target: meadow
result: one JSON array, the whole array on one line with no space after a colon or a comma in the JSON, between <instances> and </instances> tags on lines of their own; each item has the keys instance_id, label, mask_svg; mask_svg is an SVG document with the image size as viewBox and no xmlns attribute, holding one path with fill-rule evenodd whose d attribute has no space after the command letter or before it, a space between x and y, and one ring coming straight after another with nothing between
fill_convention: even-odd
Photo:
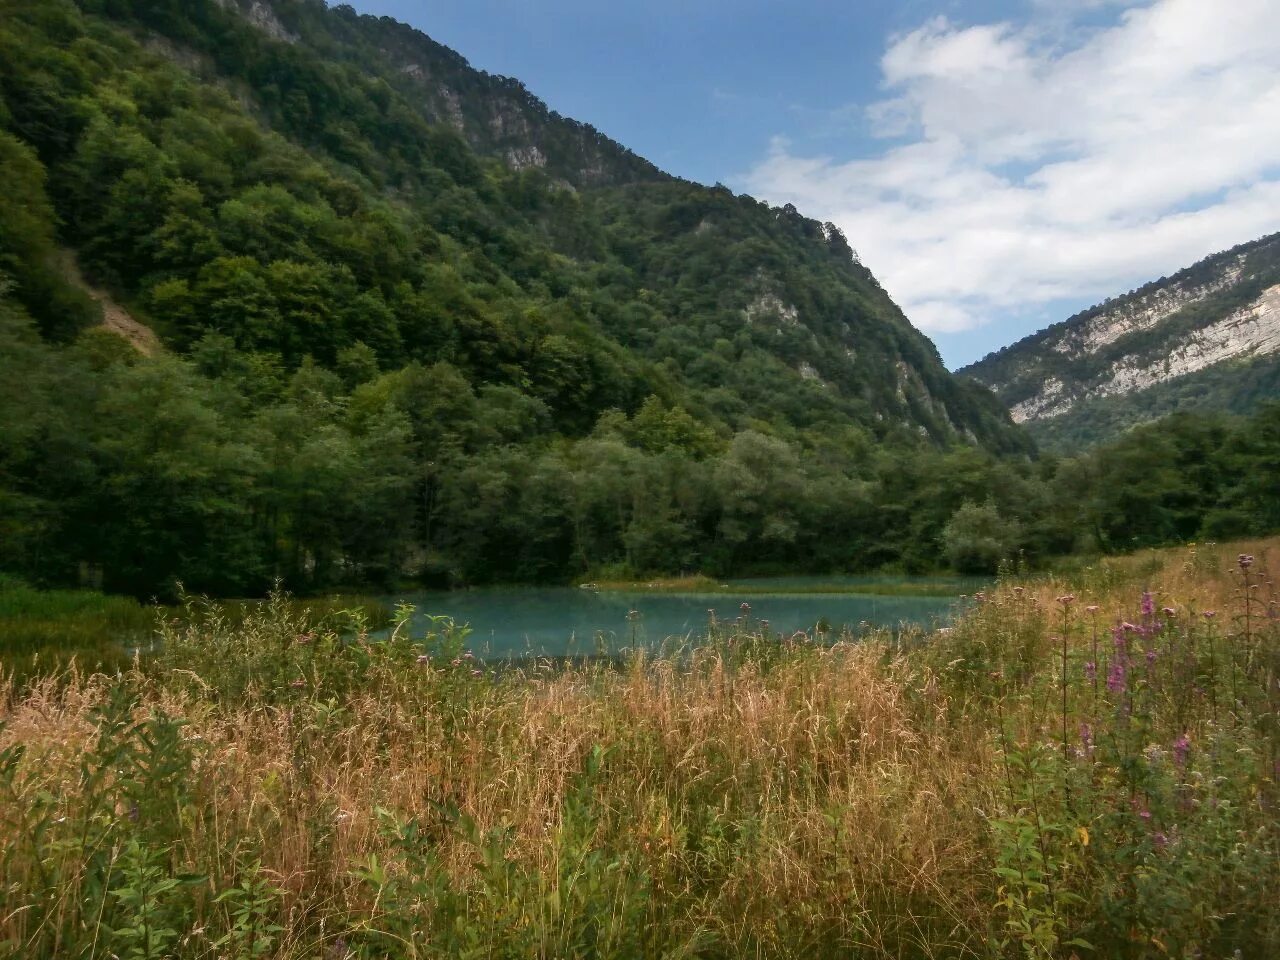
<instances>
[{"instance_id":1,"label":"meadow","mask_svg":"<svg viewBox=\"0 0 1280 960\"><path fill-rule=\"evenodd\" d=\"M444 619L411 637L406 610L388 642L365 642L361 613L343 622L355 643L284 598L234 614L206 605L158 621L158 654L108 675L66 667L40 679L5 679L0 700L0 955L19 957L419 958L768 957L1272 957L1280 950L1280 831L1277 725L1280 609L1269 571L1280 561L1280 538L1226 545L1190 546L1101 561L1062 578L1001 579L948 630L826 641L765 631L745 604L736 620L711 624L706 644L675 656L618 663L542 661L498 669L467 656L465 628Z\"/></svg>"}]
</instances>

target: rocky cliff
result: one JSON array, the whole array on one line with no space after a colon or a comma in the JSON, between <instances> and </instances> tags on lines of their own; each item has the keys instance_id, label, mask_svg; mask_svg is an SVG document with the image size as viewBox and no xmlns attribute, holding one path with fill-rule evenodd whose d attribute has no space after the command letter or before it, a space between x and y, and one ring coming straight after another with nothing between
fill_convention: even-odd
<instances>
[{"instance_id":1,"label":"rocky cliff","mask_svg":"<svg viewBox=\"0 0 1280 960\"><path fill-rule=\"evenodd\" d=\"M1280 365L1280 233L1213 255L1169 278L1163 278L1090 309L1005 348L960 371L993 389L1009 408L1013 418L1056 446L1069 438L1086 443L1101 439L1124 427L1184 406L1231 410L1246 408L1270 380L1270 367Z\"/></svg>"}]
</instances>

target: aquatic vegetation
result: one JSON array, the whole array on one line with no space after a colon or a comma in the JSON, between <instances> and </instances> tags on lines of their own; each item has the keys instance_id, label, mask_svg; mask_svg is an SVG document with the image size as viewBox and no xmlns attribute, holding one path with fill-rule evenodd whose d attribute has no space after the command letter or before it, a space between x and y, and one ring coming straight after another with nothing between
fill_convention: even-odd
<instances>
[{"instance_id":1,"label":"aquatic vegetation","mask_svg":"<svg viewBox=\"0 0 1280 960\"><path fill-rule=\"evenodd\" d=\"M419 636L401 609L388 642L374 642L358 620L318 627L278 600L233 623L215 610L164 628L160 653L117 678L77 675L0 691L0 956L340 957L1209 957L1273 955L1280 944L1279 730L1280 605L1271 585L1280 541L1230 548L1186 548L1116 563L1116 584L1100 588L1048 578L995 584L949 630L860 637L773 632L748 604L709 625L709 642L669 656L638 655L626 662L537 660L500 669L469 657L466 626L436 617Z\"/></svg>"}]
</instances>

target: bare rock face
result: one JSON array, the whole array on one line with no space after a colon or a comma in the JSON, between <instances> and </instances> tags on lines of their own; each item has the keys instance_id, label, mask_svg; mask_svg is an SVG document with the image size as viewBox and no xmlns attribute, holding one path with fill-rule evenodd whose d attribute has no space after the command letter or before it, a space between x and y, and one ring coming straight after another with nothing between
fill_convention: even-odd
<instances>
[{"instance_id":1,"label":"bare rock face","mask_svg":"<svg viewBox=\"0 0 1280 960\"><path fill-rule=\"evenodd\" d=\"M1061 417L1088 401L1140 393L1223 364L1280 355L1280 233L1213 256L1185 270L1093 308L1004 349L961 371L993 389L1009 408L1014 421L1027 424Z\"/></svg>"},{"instance_id":2,"label":"bare rock face","mask_svg":"<svg viewBox=\"0 0 1280 960\"><path fill-rule=\"evenodd\" d=\"M248 4L235 0L214 0L222 7L239 13L255 26L274 39L289 43L297 43L299 38L288 30L279 19L274 10L265 0L250 0Z\"/></svg>"}]
</instances>

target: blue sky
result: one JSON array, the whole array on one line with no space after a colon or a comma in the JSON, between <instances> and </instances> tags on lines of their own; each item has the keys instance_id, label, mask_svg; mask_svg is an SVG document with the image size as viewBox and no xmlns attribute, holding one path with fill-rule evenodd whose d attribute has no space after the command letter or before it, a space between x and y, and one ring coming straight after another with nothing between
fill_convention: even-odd
<instances>
[{"instance_id":1,"label":"blue sky","mask_svg":"<svg viewBox=\"0 0 1280 960\"><path fill-rule=\"evenodd\" d=\"M590 123L676 175L733 188L840 224L863 259L954 368L1092 303L1188 265L1206 254L1280 229L1280 38L1272 0L1019 0L617 0L354 0L358 11L403 19L461 53L477 68L519 78L556 111Z\"/></svg>"}]
</instances>

